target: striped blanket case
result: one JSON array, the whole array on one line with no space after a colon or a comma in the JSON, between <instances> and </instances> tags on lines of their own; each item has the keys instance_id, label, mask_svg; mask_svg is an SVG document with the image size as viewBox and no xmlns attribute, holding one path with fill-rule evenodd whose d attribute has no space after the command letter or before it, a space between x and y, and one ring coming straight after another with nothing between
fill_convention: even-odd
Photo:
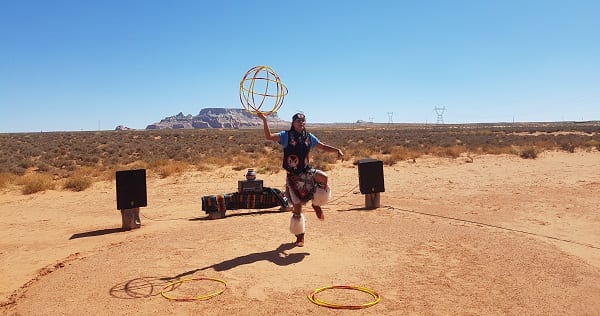
<instances>
[{"instance_id":1,"label":"striped blanket case","mask_svg":"<svg viewBox=\"0 0 600 316\"><path fill-rule=\"evenodd\" d=\"M284 198L284 194L278 189L265 187L262 192L237 193L239 192L217 195L210 195L202 196L202 210L208 213L220 211L240 209L263 209L281 206L287 208L288 204L287 199Z\"/></svg>"}]
</instances>

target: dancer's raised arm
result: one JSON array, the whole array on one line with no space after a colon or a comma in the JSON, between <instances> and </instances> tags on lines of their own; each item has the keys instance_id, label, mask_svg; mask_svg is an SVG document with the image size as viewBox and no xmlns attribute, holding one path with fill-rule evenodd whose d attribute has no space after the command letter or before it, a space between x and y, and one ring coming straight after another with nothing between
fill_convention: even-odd
<instances>
[{"instance_id":1,"label":"dancer's raised arm","mask_svg":"<svg viewBox=\"0 0 600 316\"><path fill-rule=\"evenodd\" d=\"M261 112L258 112L257 114L259 118L263 121L263 127L266 139L271 140L277 142L279 142L279 134L277 133L271 133L270 128L269 128L266 116Z\"/></svg>"}]
</instances>

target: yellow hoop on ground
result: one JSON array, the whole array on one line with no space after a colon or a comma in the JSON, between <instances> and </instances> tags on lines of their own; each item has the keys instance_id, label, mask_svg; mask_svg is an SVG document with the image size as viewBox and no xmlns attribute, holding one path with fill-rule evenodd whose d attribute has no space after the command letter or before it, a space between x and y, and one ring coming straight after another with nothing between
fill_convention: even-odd
<instances>
[{"instance_id":1,"label":"yellow hoop on ground","mask_svg":"<svg viewBox=\"0 0 600 316\"><path fill-rule=\"evenodd\" d=\"M381 301L381 298L378 293L371 289L365 287L353 286L337 285L339 286L330 286L316 289L308 295L308 299L312 302L317 305L335 309L361 309L373 306ZM348 289L355 290L367 293L373 297L373 301L360 305L341 305L333 303L323 301L317 298L316 295L321 292L330 289Z\"/></svg>"},{"instance_id":2,"label":"yellow hoop on ground","mask_svg":"<svg viewBox=\"0 0 600 316\"><path fill-rule=\"evenodd\" d=\"M282 82L277 73L270 66L261 65L252 68L246 72L240 83L240 100L244 109L250 113L255 114L262 113L266 116L277 112L282 105L285 97L288 93L288 89ZM262 110L263 106L270 106L270 110Z\"/></svg>"},{"instance_id":3,"label":"yellow hoop on ground","mask_svg":"<svg viewBox=\"0 0 600 316\"><path fill-rule=\"evenodd\" d=\"M213 297L221 294L227 289L227 285L225 281L219 279L213 278L200 277L196 278L189 278L183 279L169 283L162 289L161 294L164 298L174 301L190 301L203 300L207 300ZM186 282L195 281L199 281L201 280L208 280L218 282L223 284L224 286L223 288L215 292L204 295L193 297L184 297L178 298L167 295L166 292L167 288L171 288L170 291L172 291L175 285L181 284Z\"/></svg>"}]
</instances>

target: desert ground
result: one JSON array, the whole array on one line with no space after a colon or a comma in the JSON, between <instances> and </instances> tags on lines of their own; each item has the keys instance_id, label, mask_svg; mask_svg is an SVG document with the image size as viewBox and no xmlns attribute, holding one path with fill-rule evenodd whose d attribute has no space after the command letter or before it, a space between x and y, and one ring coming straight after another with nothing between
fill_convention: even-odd
<instances>
[{"instance_id":1,"label":"desert ground","mask_svg":"<svg viewBox=\"0 0 600 316\"><path fill-rule=\"evenodd\" d=\"M194 171L166 178L147 178L148 206L141 208L142 228L126 231L121 230L121 217L116 207L115 181L96 182L91 188L79 193L55 189L25 196L10 186L0 191L0 314L8 315L390 315L600 315L600 154L597 150L569 152L544 151L535 159L523 159L514 155L482 155L453 158L423 157L384 167L385 191L380 196L380 208L365 210L365 196L359 193L357 165L340 161L328 172L333 190L332 200L324 207L326 219L319 222L309 204L304 208L307 219L306 246L295 248L289 229L290 213L277 208L260 210L230 210L225 218L210 221L201 209L201 196L234 192L245 171L236 171L227 166L208 171ZM334 285L350 285L372 289L382 298L378 304L364 309L349 311L314 305L306 296L316 289ZM202 277L223 280L227 286L224 292L207 300L170 301L160 294L171 281ZM222 284L207 279L179 284L168 294L179 297L201 296L222 289ZM367 293L340 289L320 292L319 299L341 305L361 305L373 300ZM257 175L268 186L282 189L285 175L281 172Z\"/></svg>"}]
</instances>

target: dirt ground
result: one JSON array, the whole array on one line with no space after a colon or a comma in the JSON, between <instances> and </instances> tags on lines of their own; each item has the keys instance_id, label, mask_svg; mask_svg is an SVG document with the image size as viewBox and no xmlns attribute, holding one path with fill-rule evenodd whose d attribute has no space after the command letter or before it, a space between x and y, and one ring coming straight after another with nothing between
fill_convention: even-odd
<instances>
[{"instance_id":1,"label":"dirt ground","mask_svg":"<svg viewBox=\"0 0 600 316\"><path fill-rule=\"evenodd\" d=\"M84 192L52 191L25 196L13 187L0 192L0 314L13 315L344 315L600 315L600 152L575 152L544 152L536 159L489 155L455 159L425 158L402 162L384 169L385 187L378 210L365 210L365 197L359 193L357 167L348 162L339 163L329 172L333 193L332 201L324 207L326 219L319 222L309 205L304 209L307 217L306 246L294 247L289 229L290 213L277 209L228 211L224 219L208 220L201 208L201 196L234 192L245 172L222 168L207 172L192 172L164 179L148 177L148 206L141 209L142 228L122 232L114 182L100 182ZM379 304L353 312L314 305L306 296L316 289L334 285L350 285L372 289L382 298ZM361 305L373 300L373 296L360 291L335 289L319 292L318 299L341 305ZM207 300L169 301L160 294L166 288L172 297L194 297L216 292L225 287L222 283L204 279L177 284L171 288L167 285L177 280L202 277L222 280L228 286L223 293ZM284 173L257 176L268 186L282 188Z\"/></svg>"}]
</instances>

